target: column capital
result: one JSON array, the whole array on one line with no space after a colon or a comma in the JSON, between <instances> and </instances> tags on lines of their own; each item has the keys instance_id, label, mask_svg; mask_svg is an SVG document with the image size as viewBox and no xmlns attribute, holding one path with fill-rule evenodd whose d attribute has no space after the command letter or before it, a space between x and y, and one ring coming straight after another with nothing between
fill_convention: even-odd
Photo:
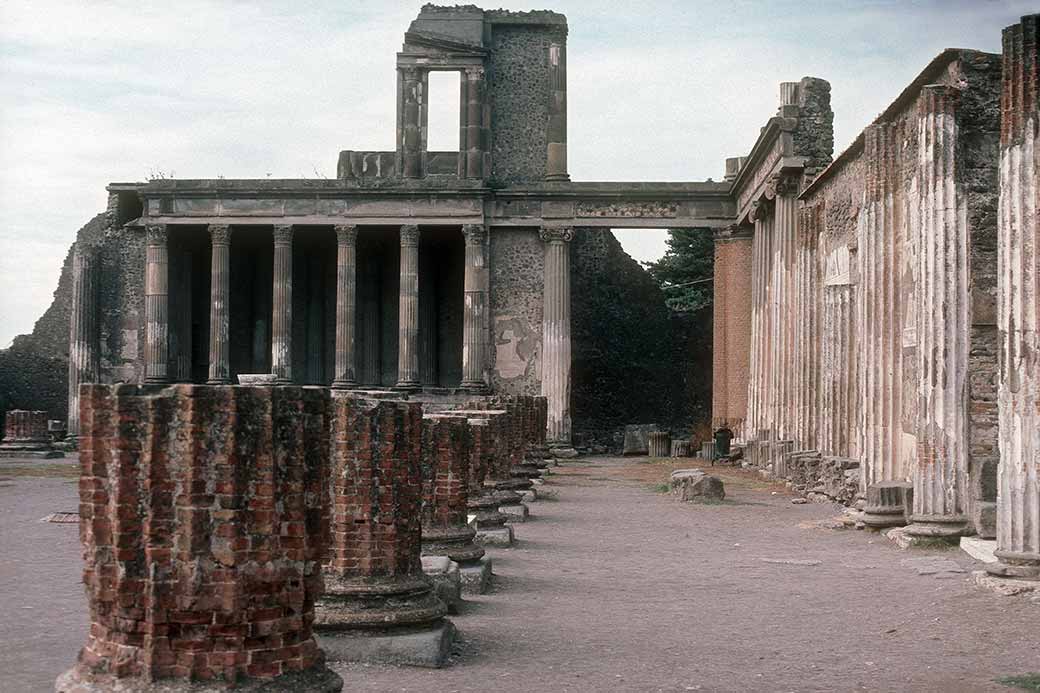
<instances>
[{"instance_id":1,"label":"column capital","mask_svg":"<svg viewBox=\"0 0 1040 693\"><path fill-rule=\"evenodd\" d=\"M419 227L416 225L402 225L400 228L400 244L404 247L417 247L419 239Z\"/></svg>"},{"instance_id":2,"label":"column capital","mask_svg":"<svg viewBox=\"0 0 1040 693\"><path fill-rule=\"evenodd\" d=\"M482 224L467 224L462 226L462 232L464 236L466 245L473 246L483 245L487 236L486 226Z\"/></svg>"},{"instance_id":3,"label":"column capital","mask_svg":"<svg viewBox=\"0 0 1040 693\"><path fill-rule=\"evenodd\" d=\"M212 245L229 245L231 233L230 225L226 224L210 224L208 227Z\"/></svg>"},{"instance_id":4,"label":"column capital","mask_svg":"<svg viewBox=\"0 0 1040 693\"><path fill-rule=\"evenodd\" d=\"M793 196L798 194L801 175L799 172L795 174L777 174L773 176L767 181L766 188L766 193L767 197L772 198L783 196Z\"/></svg>"},{"instance_id":5,"label":"column capital","mask_svg":"<svg viewBox=\"0 0 1040 693\"><path fill-rule=\"evenodd\" d=\"M145 226L146 234L147 244L151 246L165 245L168 240L168 228L166 224L149 224Z\"/></svg>"},{"instance_id":6,"label":"column capital","mask_svg":"<svg viewBox=\"0 0 1040 693\"><path fill-rule=\"evenodd\" d=\"M572 241L574 236L574 231L573 227L542 227L539 233L541 240L546 243L563 243Z\"/></svg>"},{"instance_id":7,"label":"column capital","mask_svg":"<svg viewBox=\"0 0 1040 693\"><path fill-rule=\"evenodd\" d=\"M275 245L286 245L291 244L293 237L293 225L273 225L273 237Z\"/></svg>"},{"instance_id":8,"label":"column capital","mask_svg":"<svg viewBox=\"0 0 1040 693\"><path fill-rule=\"evenodd\" d=\"M483 79L485 75L485 69L483 65L472 65L464 68L465 74L468 80L473 81Z\"/></svg>"},{"instance_id":9,"label":"column capital","mask_svg":"<svg viewBox=\"0 0 1040 693\"><path fill-rule=\"evenodd\" d=\"M714 242L718 243L734 240L739 240L750 239L753 235L754 227L749 225L732 224L725 227L717 228L712 231Z\"/></svg>"},{"instance_id":10,"label":"column capital","mask_svg":"<svg viewBox=\"0 0 1040 693\"><path fill-rule=\"evenodd\" d=\"M749 221L754 222L762 221L770 217L774 210L773 200L763 197L762 199L753 201L750 208L749 215Z\"/></svg>"},{"instance_id":11,"label":"column capital","mask_svg":"<svg viewBox=\"0 0 1040 693\"><path fill-rule=\"evenodd\" d=\"M340 245L352 245L356 242L358 230L357 225L335 225L334 228L337 238L337 243Z\"/></svg>"},{"instance_id":12,"label":"column capital","mask_svg":"<svg viewBox=\"0 0 1040 693\"><path fill-rule=\"evenodd\" d=\"M950 85L942 84L928 84L921 88L919 100L919 107L922 115L952 113L956 110L962 90Z\"/></svg>"}]
</instances>

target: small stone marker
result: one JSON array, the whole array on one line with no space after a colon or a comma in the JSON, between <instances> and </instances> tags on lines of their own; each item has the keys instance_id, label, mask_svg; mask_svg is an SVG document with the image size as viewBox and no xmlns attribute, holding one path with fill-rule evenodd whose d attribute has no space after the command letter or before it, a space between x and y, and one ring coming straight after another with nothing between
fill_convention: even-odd
<instances>
[{"instance_id":1,"label":"small stone marker","mask_svg":"<svg viewBox=\"0 0 1040 693\"><path fill-rule=\"evenodd\" d=\"M624 456L635 455L645 455L649 453L648 442L648 437L650 433L659 431L658 424L639 424L637 425L626 425L624 431L624 440L622 453Z\"/></svg>"}]
</instances>

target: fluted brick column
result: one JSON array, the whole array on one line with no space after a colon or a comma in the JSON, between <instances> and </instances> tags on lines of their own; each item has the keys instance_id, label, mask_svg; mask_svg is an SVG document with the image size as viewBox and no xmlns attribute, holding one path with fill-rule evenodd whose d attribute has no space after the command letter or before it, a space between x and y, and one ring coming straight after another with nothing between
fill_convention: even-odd
<instances>
[{"instance_id":1,"label":"fluted brick column","mask_svg":"<svg viewBox=\"0 0 1040 693\"><path fill-rule=\"evenodd\" d=\"M146 226L145 303L145 327L144 382L150 384L163 384L169 382L169 295L168 230L166 224L151 224Z\"/></svg>"},{"instance_id":2,"label":"fluted brick column","mask_svg":"<svg viewBox=\"0 0 1040 693\"><path fill-rule=\"evenodd\" d=\"M419 375L418 330L418 258L419 228L415 225L403 225L400 229L400 272L398 376L396 388L404 390L414 390L420 388Z\"/></svg>"},{"instance_id":3,"label":"fluted brick column","mask_svg":"<svg viewBox=\"0 0 1040 693\"><path fill-rule=\"evenodd\" d=\"M486 362L487 356L489 270L486 257L487 234L484 225L466 225L462 227L465 240L464 297L463 350L462 358L463 374L461 387L469 391L482 392L487 390Z\"/></svg>"},{"instance_id":4,"label":"fluted brick column","mask_svg":"<svg viewBox=\"0 0 1040 693\"><path fill-rule=\"evenodd\" d=\"M210 314L208 383L215 385L230 383L229 348L230 269L230 248L231 230L228 225L213 224L208 227L211 243Z\"/></svg>"},{"instance_id":5,"label":"fluted brick column","mask_svg":"<svg viewBox=\"0 0 1040 693\"><path fill-rule=\"evenodd\" d=\"M540 235L545 244L542 334L542 371L541 394L548 399L547 439L550 445L569 448L571 444L570 384L571 358L571 321L569 244L575 234L572 227L542 228Z\"/></svg>"},{"instance_id":6,"label":"fluted brick column","mask_svg":"<svg viewBox=\"0 0 1040 693\"><path fill-rule=\"evenodd\" d=\"M968 405L967 372L970 334L967 201L956 176L957 136L956 109L960 89L943 85L926 85L919 96L918 145L920 149L918 177L920 200L920 243L916 289L918 324L918 400L917 461L914 473L913 512L907 535L952 540L968 531Z\"/></svg>"},{"instance_id":7,"label":"fluted brick column","mask_svg":"<svg viewBox=\"0 0 1040 693\"><path fill-rule=\"evenodd\" d=\"M988 572L1003 577L1040 581L1040 222L1040 142L1036 141L1040 117L1040 14L1034 14L1003 30L1002 129L1000 155L1000 186L998 236L999 417L1000 458L998 472L996 564L987 564Z\"/></svg>"},{"instance_id":8,"label":"fluted brick column","mask_svg":"<svg viewBox=\"0 0 1040 693\"><path fill-rule=\"evenodd\" d=\"M356 342L357 253L356 249L357 227L353 225L337 225L335 229L337 240L337 279L335 345L335 374L332 387L338 389L347 389L357 386L356 361Z\"/></svg>"},{"instance_id":9,"label":"fluted brick column","mask_svg":"<svg viewBox=\"0 0 1040 693\"><path fill-rule=\"evenodd\" d=\"M423 127L422 120L424 95L423 88L425 82L421 71L411 66L398 70L399 97L398 137L399 169L404 178L418 178L423 176Z\"/></svg>"},{"instance_id":10,"label":"fluted brick column","mask_svg":"<svg viewBox=\"0 0 1040 693\"><path fill-rule=\"evenodd\" d=\"M72 274L72 308L70 318L69 344L68 435L73 437L78 436L80 431L79 392L80 384L98 382L100 363L98 345L98 322L97 248L80 241L76 243L73 255Z\"/></svg>"},{"instance_id":11,"label":"fluted brick column","mask_svg":"<svg viewBox=\"0 0 1040 693\"><path fill-rule=\"evenodd\" d=\"M293 285L292 268L293 262L292 257L293 229L292 225L276 225L273 230L274 255L273 266L272 360L272 372L278 384L287 384L292 382L292 293Z\"/></svg>"},{"instance_id":12,"label":"fluted brick column","mask_svg":"<svg viewBox=\"0 0 1040 693\"><path fill-rule=\"evenodd\" d=\"M217 691L229 686L249 690L339 691L343 681L328 669L312 634L315 601L322 590L323 511L328 451L327 392L297 388L247 388L177 385L152 395L133 385L86 385L83 390L80 497L80 531L90 626L76 665L56 681L57 692L186 690Z\"/></svg>"},{"instance_id":13,"label":"fluted brick column","mask_svg":"<svg viewBox=\"0 0 1040 693\"><path fill-rule=\"evenodd\" d=\"M726 425L742 431L747 414L747 404L751 323L752 241L750 229L735 226L714 232L714 256L713 373L712 426L716 428Z\"/></svg>"}]
</instances>

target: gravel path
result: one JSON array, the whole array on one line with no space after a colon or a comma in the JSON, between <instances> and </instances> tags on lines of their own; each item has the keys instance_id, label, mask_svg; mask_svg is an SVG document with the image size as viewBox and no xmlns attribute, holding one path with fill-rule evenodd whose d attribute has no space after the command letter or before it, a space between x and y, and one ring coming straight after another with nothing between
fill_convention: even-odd
<instances>
[{"instance_id":1,"label":"gravel path","mask_svg":"<svg viewBox=\"0 0 1040 693\"><path fill-rule=\"evenodd\" d=\"M557 496L532 504L534 520L517 526L518 546L492 551L497 577L493 592L472 599L455 621L463 636L452 666L441 670L339 665L349 691L536 691L540 693L572 691L1011 691L993 682L996 677L1039 670L1040 603L986 593L970 584L967 575L977 565L961 551L904 553L873 533L822 528L818 523L838 514L833 506L790 504L789 496L732 471L724 470L729 498L721 505L680 504L651 488L667 477L667 465L603 458L573 462L559 469L546 487ZM0 482L0 691L47 691L56 675L72 664L85 631L84 602L78 582L80 563L75 526L38 523L46 513L75 508L75 486L66 479L13 478ZM951 560L966 573L920 574L920 557Z\"/></svg>"}]
</instances>

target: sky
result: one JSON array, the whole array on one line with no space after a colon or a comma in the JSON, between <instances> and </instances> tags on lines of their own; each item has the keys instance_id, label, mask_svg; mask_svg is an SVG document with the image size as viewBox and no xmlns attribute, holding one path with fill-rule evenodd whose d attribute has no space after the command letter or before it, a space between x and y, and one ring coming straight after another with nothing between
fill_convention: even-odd
<instances>
[{"instance_id":1,"label":"sky","mask_svg":"<svg viewBox=\"0 0 1040 693\"><path fill-rule=\"evenodd\" d=\"M105 207L108 182L145 180L159 175L181 178L334 177L338 151L394 149L395 55L422 1L355 0L123 2L48 0L4 0L0 5L0 348L30 329L52 300L62 263L79 228ZM697 1L493 0L488 4L513 9L551 8L568 16L569 169L573 180L721 180L725 158L746 154L778 102L778 83L813 75L831 81L837 154L946 46L1000 52L1000 30L1036 8L1035 0L862 0ZM639 260L655 259L664 252L664 231L619 231L625 249ZM457 102L448 85L432 85L431 127L449 131L457 121Z\"/></svg>"}]
</instances>

